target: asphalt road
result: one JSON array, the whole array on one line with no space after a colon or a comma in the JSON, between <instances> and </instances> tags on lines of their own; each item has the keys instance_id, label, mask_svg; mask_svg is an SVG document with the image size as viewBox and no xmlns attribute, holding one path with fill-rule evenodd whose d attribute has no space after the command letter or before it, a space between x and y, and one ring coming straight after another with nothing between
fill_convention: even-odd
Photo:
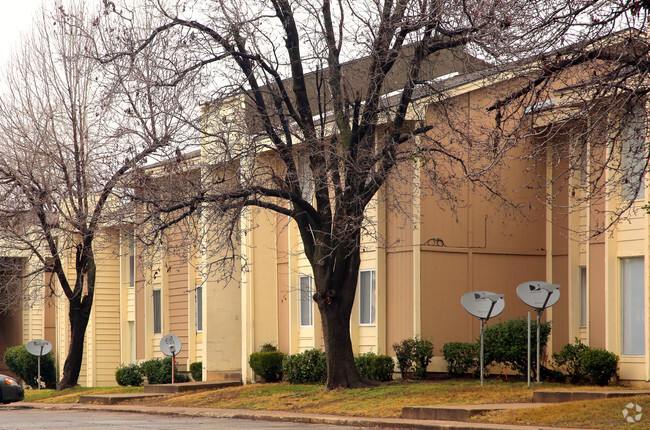
<instances>
[{"instance_id":1,"label":"asphalt road","mask_svg":"<svg viewBox=\"0 0 650 430\"><path fill-rule=\"evenodd\" d=\"M350 430L356 427L349 427L314 424L274 422L255 420L192 417L175 417L145 414L92 411L58 410L48 410L23 408L18 405L0 406L0 429L58 429L73 430L108 429L112 430L123 429L237 429L297 429L320 430Z\"/></svg>"}]
</instances>

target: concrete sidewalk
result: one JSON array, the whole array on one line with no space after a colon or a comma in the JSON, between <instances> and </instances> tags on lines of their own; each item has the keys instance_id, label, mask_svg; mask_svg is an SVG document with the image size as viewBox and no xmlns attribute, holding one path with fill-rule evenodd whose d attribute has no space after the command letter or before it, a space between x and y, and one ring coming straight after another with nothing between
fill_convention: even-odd
<instances>
[{"instance_id":1,"label":"concrete sidewalk","mask_svg":"<svg viewBox=\"0 0 650 430\"><path fill-rule=\"evenodd\" d=\"M53 404L22 402L15 405L44 410L94 410L167 415L224 418L232 418L273 421L281 421L299 423L306 423L340 425L376 428L411 429L469 430L495 429L512 430L558 430L558 427L550 427L473 423L466 422L395 418L370 418L301 413L280 411L266 411L231 409L202 408L156 407L136 405L100 405L78 404Z\"/></svg>"}]
</instances>

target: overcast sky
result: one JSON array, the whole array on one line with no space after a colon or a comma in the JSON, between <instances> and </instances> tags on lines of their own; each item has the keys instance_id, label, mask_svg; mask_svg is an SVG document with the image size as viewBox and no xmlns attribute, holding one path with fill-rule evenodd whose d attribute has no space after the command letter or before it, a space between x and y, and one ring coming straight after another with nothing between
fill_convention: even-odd
<instances>
[{"instance_id":1,"label":"overcast sky","mask_svg":"<svg viewBox=\"0 0 650 430\"><path fill-rule=\"evenodd\" d=\"M20 35L28 31L30 27L35 13L38 9L42 0L18 0L6 1L2 2L3 19L0 28L0 63L4 66L9 56L12 49L20 39ZM54 0L44 0L48 3L55 4Z\"/></svg>"}]
</instances>

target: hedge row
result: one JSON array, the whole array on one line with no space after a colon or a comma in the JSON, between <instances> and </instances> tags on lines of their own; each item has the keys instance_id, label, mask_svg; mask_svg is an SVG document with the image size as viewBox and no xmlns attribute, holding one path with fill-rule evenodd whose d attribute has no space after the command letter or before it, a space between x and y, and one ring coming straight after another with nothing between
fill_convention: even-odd
<instances>
[{"instance_id":1,"label":"hedge row","mask_svg":"<svg viewBox=\"0 0 650 430\"><path fill-rule=\"evenodd\" d=\"M293 384L310 383L324 383L327 373L327 367L325 354L322 350L312 349L296 354L286 355L266 345L264 351L251 354L249 358L249 363L252 369L266 382L275 382L283 379ZM355 356L355 364L362 377L373 380L384 381L391 380L394 364L392 358L386 355L378 355L371 352Z\"/></svg>"},{"instance_id":2,"label":"hedge row","mask_svg":"<svg viewBox=\"0 0 650 430\"><path fill-rule=\"evenodd\" d=\"M163 359L154 359L145 361L139 364L135 363L128 365L123 365L117 368L115 373L115 377L118 384L124 386L139 386L143 384L146 378L147 384L167 384L171 383L171 379L172 358L168 357ZM188 382L189 378L185 373L181 373L174 369L174 382Z\"/></svg>"},{"instance_id":3,"label":"hedge row","mask_svg":"<svg viewBox=\"0 0 650 430\"><path fill-rule=\"evenodd\" d=\"M567 378L574 383L590 382L600 385L607 385L611 379L617 374L618 356L605 350L590 348L576 339L574 344L568 344L558 353L553 354L554 362L557 370L542 368L542 377L545 371L555 379L563 379ZM522 319L514 319L486 327L484 331L484 365L499 364L509 367L522 376L527 373L527 321ZM473 343L459 342L451 342L444 345L443 350L443 355L447 363L449 375L456 376L471 372L476 375L479 370L479 340ZM548 322L541 325L540 342L542 348L546 347L552 324ZM536 324L531 327L531 357L536 357ZM531 370L535 376L536 365Z\"/></svg>"}]
</instances>

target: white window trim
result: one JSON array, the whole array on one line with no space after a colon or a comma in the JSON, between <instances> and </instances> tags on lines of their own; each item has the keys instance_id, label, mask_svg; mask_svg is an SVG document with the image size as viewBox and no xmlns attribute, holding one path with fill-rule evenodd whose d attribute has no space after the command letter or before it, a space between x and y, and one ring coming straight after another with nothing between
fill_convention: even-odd
<instances>
[{"instance_id":1,"label":"white window trim","mask_svg":"<svg viewBox=\"0 0 650 430\"><path fill-rule=\"evenodd\" d=\"M364 270L359 270L359 278L358 282L359 288L359 312L358 319L360 327L374 327L378 324L376 323L377 319L376 311L377 305L377 300L376 293L377 295L376 278L376 269L368 269ZM375 294L371 296L374 298L375 312L375 323L361 323L361 310L362 306L361 299L361 274L364 272L374 272L375 276L374 277L374 288Z\"/></svg>"},{"instance_id":2,"label":"white window trim","mask_svg":"<svg viewBox=\"0 0 650 430\"><path fill-rule=\"evenodd\" d=\"M300 275L299 278L299 315L300 327L313 327L314 312L313 311L313 301L311 297L313 294L313 279L311 275ZM302 296L303 292L302 287L302 279L305 278L309 279L309 288L310 296L308 299L310 303L309 310L309 316L310 324L306 325L303 324L302 311L303 311L302 300Z\"/></svg>"}]
</instances>

